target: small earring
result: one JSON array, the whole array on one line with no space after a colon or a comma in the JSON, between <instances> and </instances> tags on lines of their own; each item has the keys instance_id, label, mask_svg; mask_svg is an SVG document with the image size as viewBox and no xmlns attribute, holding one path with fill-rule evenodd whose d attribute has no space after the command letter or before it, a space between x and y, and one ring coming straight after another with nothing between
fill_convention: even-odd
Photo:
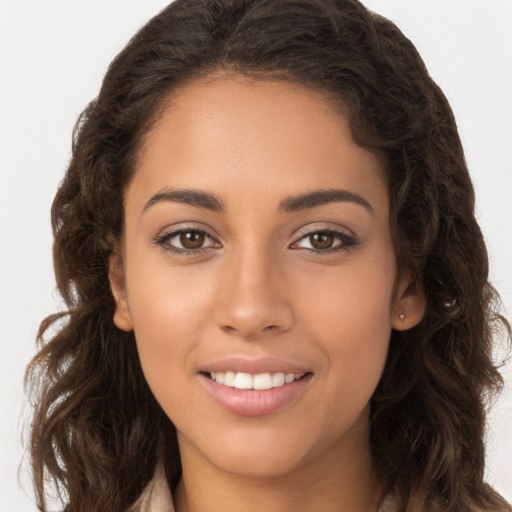
<instances>
[{"instance_id":1,"label":"small earring","mask_svg":"<svg viewBox=\"0 0 512 512\"><path fill-rule=\"evenodd\" d=\"M404 321L406 316L405 313L401 313L399 316L399 318L402 322Z\"/></svg>"}]
</instances>

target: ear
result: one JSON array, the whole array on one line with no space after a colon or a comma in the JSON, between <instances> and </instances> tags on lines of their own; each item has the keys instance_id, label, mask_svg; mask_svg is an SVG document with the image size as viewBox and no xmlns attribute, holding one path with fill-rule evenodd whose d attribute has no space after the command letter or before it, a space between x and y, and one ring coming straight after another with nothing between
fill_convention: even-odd
<instances>
[{"instance_id":1,"label":"ear","mask_svg":"<svg viewBox=\"0 0 512 512\"><path fill-rule=\"evenodd\" d=\"M114 324L121 330L128 332L132 330L133 326L129 309L124 276L124 265L122 257L118 252L112 252L109 257L109 279L112 293L116 304L116 308L113 319Z\"/></svg>"},{"instance_id":2,"label":"ear","mask_svg":"<svg viewBox=\"0 0 512 512\"><path fill-rule=\"evenodd\" d=\"M417 283L411 276L408 271L400 280L398 284L397 291L392 314L392 329L404 331L415 327L423 318L425 311L425 298Z\"/></svg>"}]
</instances>

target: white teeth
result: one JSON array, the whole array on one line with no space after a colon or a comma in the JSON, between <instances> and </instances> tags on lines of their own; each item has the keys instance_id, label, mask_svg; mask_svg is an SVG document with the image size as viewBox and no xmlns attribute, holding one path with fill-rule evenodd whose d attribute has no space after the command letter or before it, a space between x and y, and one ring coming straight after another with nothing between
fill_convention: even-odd
<instances>
[{"instance_id":1,"label":"white teeth","mask_svg":"<svg viewBox=\"0 0 512 512\"><path fill-rule=\"evenodd\" d=\"M266 373L262 374L258 374L254 376L253 381L253 389L260 390L264 390L272 388L272 377L270 373Z\"/></svg>"},{"instance_id":2,"label":"white teeth","mask_svg":"<svg viewBox=\"0 0 512 512\"><path fill-rule=\"evenodd\" d=\"M231 371L227 371L229 372L225 372L224 379L224 385L231 387L235 387L235 373Z\"/></svg>"},{"instance_id":3,"label":"white teeth","mask_svg":"<svg viewBox=\"0 0 512 512\"><path fill-rule=\"evenodd\" d=\"M239 372L240 373L236 373L234 385L235 383L235 388L240 389L253 389L253 378L252 374Z\"/></svg>"},{"instance_id":4,"label":"white teeth","mask_svg":"<svg viewBox=\"0 0 512 512\"><path fill-rule=\"evenodd\" d=\"M281 386L285 384L285 374L280 372L279 373L275 373L272 377L272 387L277 387Z\"/></svg>"},{"instance_id":5,"label":"white teeth","mask_svg":"<svg viewBox=\"0 0 512 512\"><path fill-rule=\"evenodd\" d=\"M301 378L305 374L297 374L278 372L273 374L267 373L252 375L248 373L228 371L226 372L211 372L211 378L216 381L226 386L244 390L265 390L291 383Z\"/></svg>"}]
</instances>

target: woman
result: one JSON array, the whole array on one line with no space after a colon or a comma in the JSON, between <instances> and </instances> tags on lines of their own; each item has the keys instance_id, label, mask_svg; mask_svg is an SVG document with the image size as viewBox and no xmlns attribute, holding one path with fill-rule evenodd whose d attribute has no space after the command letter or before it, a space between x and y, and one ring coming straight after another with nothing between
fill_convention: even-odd
<instances>
[{"instance_id":1,"label":"woman","mask_svg":"<svg viewBox=\"0 0 512 512\"><path fill-rule=\"evenodd\" d=\"M99 95L78 122L72 160L53 206L57 281L69 311L44 320L40 337L60 318L65 322L35 358L29 371L40 397L32 428L32 457L39 504L43 510L45 470L67 494L68 510L278 510L511 510L482 480L484 409L486 396L499 387L500 377L490 358L492 330L506 323L494 309L496 294L488 283L485 247L473 214L474 198L452 112L412 45L389 21L370 13L355 1L177 1L148 23L112 63Z\"/></svg>"}]
</instances>

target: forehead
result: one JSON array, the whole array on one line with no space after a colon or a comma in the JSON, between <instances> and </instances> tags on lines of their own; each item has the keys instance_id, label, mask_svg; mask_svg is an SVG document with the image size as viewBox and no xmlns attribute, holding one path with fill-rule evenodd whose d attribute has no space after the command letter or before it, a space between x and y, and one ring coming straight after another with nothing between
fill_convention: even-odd
<instances>
[{"instance_id":1,"label":"forehead","mask_svg":"<svg viewBox=\"0 0 512 512\"><path fill-rule=\"evenodd\" d=\"M279 200L279 195L301 193L305 189L342 187L363 188L370 183L387 189L383 164L376 155L354 143L345 106L318 91L293 82L252 80L244 77L230 76L195 81L173 92L166 103L161 116L144 138L133 184L137 190L150 190L154 193L160 188L172 186L178 188L201 188L222 194L237 187L247 190L263 191Z\"/></svg>"}]
</instances>

